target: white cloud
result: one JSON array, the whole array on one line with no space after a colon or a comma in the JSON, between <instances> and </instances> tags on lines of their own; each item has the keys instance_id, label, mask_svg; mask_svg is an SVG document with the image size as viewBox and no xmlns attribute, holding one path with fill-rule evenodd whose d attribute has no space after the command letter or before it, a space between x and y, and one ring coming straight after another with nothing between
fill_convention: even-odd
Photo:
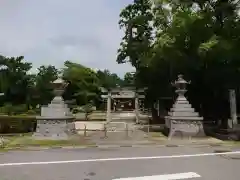
<instances>
[{"instance_id":1,"label":"white cloud","mask_svg":"<svg viewBox=\"0 0 240 180\"><path fill-rule=\"evenodd\" d=\"M122 76L126 71L132 71L131 65L118 65L116 62L116 52L120 42L122 34L118 26L119 15L120 11L126 4L132 1L130 0L92 0L88 1L82 0L21 0L0 0L1 11L0 12L0 23L1 27L0 38L0 54L8 56L17 56L24 55L26 60L32 62L35 69L42 64L50 64L58 67L62 67L64 60L70 60L94 68L102 69L106 68Z\"/></svg>"}]
</instances>

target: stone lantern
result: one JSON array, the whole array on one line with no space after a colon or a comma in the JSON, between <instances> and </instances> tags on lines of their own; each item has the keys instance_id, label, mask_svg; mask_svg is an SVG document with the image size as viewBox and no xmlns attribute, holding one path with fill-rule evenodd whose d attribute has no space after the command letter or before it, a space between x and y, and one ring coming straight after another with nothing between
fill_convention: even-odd
<instances>
[{"instance_id":1,"label":"stone lantern","mask_svg":"<svg viewBox=\"0 0 240 180\"><path fill-rule=\"evenodd\" d=\"M183 79L183 75L178 75L178 78L176 82L175 80L175 85L177 89L186 90L186 84L188 84L188 82L187 81Z\"/></svg>"},{"instance_id":2,"label":"stone lantern","mask_svg":"<svg viewBox=\"0 0 240 180\"><path fill-rule=\"evenodd\" d=\"M186 87L188 83L189 85L190 83L190 81L188 82L187 81L183 79L183 75L178 75L178 79L173 83L171 84L176 87L176 91L175 92L180 96L184 96L184 95L187 91Z\"/></svg>"},{"instance_id":3,"label":"stone lantern","mask_svg":"<svg viewBox=\"0 0 240 180\"><path fill-rule=\"evenodd\" d=\"M55 96L51 102L51 103L46 106L42 106L41 109L41 115L37 117L36 116L37 122L37 126L36 131L33 135L34 138L41 139L55 139L59 140L68 139L71 135L75 134L75 130L74 117L70 111L70 110L64 102L62 95L64 91L68 84L63 80L59 78L52 83L53 91Z\"/></svg>"},{"instance_id":4,"label":"stone lantern","mask_svg":"<svg viewBox=\"0 0 240 180\"><path fill-rule=\"evenodd\" d=\"M64 99L63 101L62 94L63 94L65 90L68 85L68 83L67 83L63 80L60 78L58 78L58 79L52 82L53 92L55 96L53 100L52 101L53 104L63 103Z\"/></svg>"},{"instance_id":5,"label":"stone lantern","mask_svg":"<svg viewBox=\"0 0 240 180\"><path fill-rule=\"evenodd\" d=\"M183 79L183 75L178 75L178 78L172 85L176 87L176 91L175 91L178 95L178 96L173 106L168 114L169 115L165 117L165 125L168 130L169 128L169 139L173 137L174 136L176 132L180 132L181 135L184 136L186 135L190 137L195 136L204 136L205 134L203 130L203 125L202 120L203 122L203 117L200 117L199 115L191 105L188 101L184 95L187 92L186 85L191 83Z\"/></svg>"}]
</instances>

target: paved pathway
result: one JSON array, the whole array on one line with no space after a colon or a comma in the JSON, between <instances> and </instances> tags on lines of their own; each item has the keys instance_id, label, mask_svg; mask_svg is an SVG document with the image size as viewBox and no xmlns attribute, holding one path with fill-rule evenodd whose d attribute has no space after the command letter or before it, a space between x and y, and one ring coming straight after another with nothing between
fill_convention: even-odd
<instances>
[{"instance_id":1,"label":"paved pathway","mask_svg":"<svg viewBox=\"0 0 240 180\"><path fill-rule=\"evenodd\" d=\"M127 123L129 124L122 122L112 122L107 125L107 130L108 130L106 134L102 131L100 131L93 133L89 136L90 141L97 145L114 145L112 144L125 145L144 144L153 144L154 142L150 140L145 132L136 128L134 123ZM126 124L127 126L128 131L126 131Z\"/></svg>"},{"instance_id":2,"label":"paved pathway","mask_svg":"<svg viewBox=\"0 0 240 180\"><path fill-rule=\"evenodd\" d=\"M207 147L195 148L187 147L171 147L159 148L155 147L121 148L102 148L49 150L41 151L13 152L1 153L0 158L0 179L3 180L62 180L123 180L155 180L184 179L188 178L194 180L239 180L240 174L239 170L240 162L240 152L238 148L230 149L234 152L225 152L222 154L214 154L214 151L219 148Z\"/></svg>"}]
</instances>

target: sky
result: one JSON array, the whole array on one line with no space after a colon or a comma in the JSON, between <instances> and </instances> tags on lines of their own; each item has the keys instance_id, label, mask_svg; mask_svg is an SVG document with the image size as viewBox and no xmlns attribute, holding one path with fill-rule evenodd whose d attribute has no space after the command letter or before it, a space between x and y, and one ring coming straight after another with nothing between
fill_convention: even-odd
<instances>
[{"instance_id":1,"label":"sky","mask_svg":"<svg viewBox=\"0 0 240 180\"><path fill-rule=\"evenodd\" d=\"M129 64L120 65L116 63L117 52L123 33L119 28L118 23L120 10L133 1L131 0L44 0L0 0L0 54L6 56L24 56L25 60L33 64L33 73L41 65L53 65L59 68L63 67L64 61L69 60L93 68L102 69L108 69L112 72L117 74L122 77L127 72L134 70Z\"/></svg>"}]
</instances>

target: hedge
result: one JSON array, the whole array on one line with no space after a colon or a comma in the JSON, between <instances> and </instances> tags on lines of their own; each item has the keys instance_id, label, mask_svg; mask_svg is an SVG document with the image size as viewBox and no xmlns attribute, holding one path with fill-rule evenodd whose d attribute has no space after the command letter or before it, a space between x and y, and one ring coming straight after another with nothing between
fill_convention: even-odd
<instances>
[{"instance_id":1,"label":"hedge","mask_svg":"<svg viewBox=\"0 0 240 180\"><path fill-rule=\"evenodd\" d=\"M35 116L30 116L26 114L24 115L12 116L4 115L0 115L0 134L6 134L23 133L34 132L36 129L36 120ZM91 117L87 120L90 121L104 121L106 120L105 117L94 117L89 116ZM83 118L79 118L81 117L77 118L76 117L75 121L86 121L85 117Z\"/></svg>"},{"instance_id":2,"label":"hedge","mask_svg":"<svg viewBox=\"0 0 240 180\"><path fill-rule=\"evenodd\" d=\"M31 132L35 131L36 127L36 120L35 116L14 116L0 115L0 133L4 134L7 133L24 133Z\"/></svg>"}]
</instances>

